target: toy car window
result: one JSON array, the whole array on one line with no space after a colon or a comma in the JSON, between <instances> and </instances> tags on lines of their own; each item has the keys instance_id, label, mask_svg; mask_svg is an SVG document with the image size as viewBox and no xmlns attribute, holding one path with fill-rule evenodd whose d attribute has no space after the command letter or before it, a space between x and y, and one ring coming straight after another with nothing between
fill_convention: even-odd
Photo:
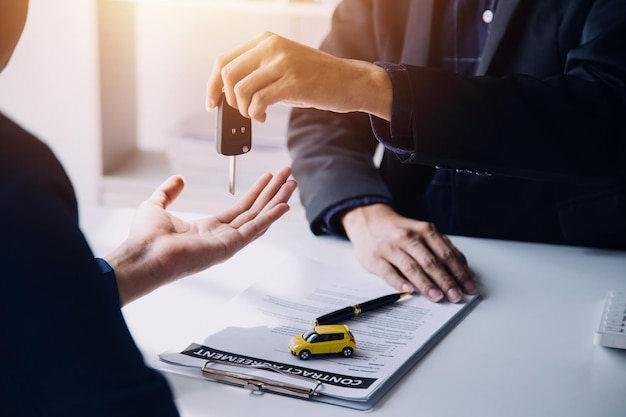
<instances>
[{"instance_id":1,"label":"toy car window","mask_svg":"<svg viewBox=\"0 0 626 417\"><path fill-rule=\"evenodd\" d=\"M320 334L315 340L313 340L314 343L327 341L331 340L329 336L331 335L324 334Z\"/></svg>"},{"instance_id":2,"label":"toy car window","mask_svg":"<svg viewBox=\"0 0 626 417\"><path fill-rule=\"evenodd\" d=\"M303 334L303 339L308 342L314 342L319 335L319 334L312 330Z\"/></svg>"}]
</instances>

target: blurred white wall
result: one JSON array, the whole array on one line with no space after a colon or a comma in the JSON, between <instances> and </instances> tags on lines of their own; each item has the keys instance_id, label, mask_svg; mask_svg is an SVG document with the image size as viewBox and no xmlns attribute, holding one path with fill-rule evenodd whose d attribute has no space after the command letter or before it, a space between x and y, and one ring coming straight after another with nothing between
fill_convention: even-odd
<instances>
[{"instance_id":1,"label":"blurred white wall","mask_svg":"<svg viewBox=\"0 0 626 417\"><path fill-rule=\"evenodd\" d=\"M66 168L79 193L80 200L94 201L96 197L96 184L99 168L93 166L99 159L98 73L97 66L96 8L95 1L75 0L30 0L29 14L22 37L9 64L0 76L0 110L50 145Z\"/></svg>"}]
</instances>

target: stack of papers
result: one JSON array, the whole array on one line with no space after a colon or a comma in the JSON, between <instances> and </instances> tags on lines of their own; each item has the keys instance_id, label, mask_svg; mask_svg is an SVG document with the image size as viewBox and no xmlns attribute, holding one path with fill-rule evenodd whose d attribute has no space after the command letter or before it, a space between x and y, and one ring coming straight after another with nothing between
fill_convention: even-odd
<instances>
[{"instance_id":1,"label":"stack of papers","mask_svg":"<svg viewBox=\"0 0 626 417\"><path fill-rule=\"evenodd\" d=\"M357 348L353 355L346 358L338 354L316 355L305 361L291 354L288 348L290 338L311 328L315 318L329 312L394 292L383 280L365 272L358 276L349 276L339 268L311 260L299 261L277 266L271 277L261 279L230 302L222 318L226 325L218 331L209 335L200 343L192 341L182 345L179 351L162 353L157 367L169 372L232 383L250 388L291 395L280 387L302 387L306 395L290 394L299 397L364 410L371 409L389 390L408 371L480 301L480 296L466 296L461 304L433 303L417 293L403 298L397 302L346 321L356 340ZM212 368L230 377L222 378L205 371Z\"/></svg>"}]
</instances>

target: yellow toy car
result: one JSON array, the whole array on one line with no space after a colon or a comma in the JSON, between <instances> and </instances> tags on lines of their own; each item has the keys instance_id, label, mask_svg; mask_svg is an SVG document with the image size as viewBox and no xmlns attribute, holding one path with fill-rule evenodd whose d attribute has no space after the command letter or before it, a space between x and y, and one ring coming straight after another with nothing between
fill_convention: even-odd
<instances>
[{"instance_id":1,"label":"yellow toy car","mask_svg":"<svg viewBox=\"0 0 626 417\"><path fill-rule=\"evenodd\" d=\"M322 325L316 326L303 334L295 336L290 340L289 349L293 355L297 356L303 360L307 360L311 354L322 354L339 353L344 357L350 357L356 348L356 342L354 337L346 325L332 324L334 325Z\"/></svg>"}]
</instances>

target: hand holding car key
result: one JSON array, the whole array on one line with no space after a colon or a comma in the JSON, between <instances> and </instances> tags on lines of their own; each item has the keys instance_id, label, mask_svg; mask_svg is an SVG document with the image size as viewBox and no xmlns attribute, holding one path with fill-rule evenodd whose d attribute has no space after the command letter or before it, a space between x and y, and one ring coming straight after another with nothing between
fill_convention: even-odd
<instances>
[{"instance_id":1,"label":"hand holding car key","mask_svg":"<svg viewBox=\"0 0 626 417\"><path fill-rule=\"evenodd\" d=\"M236 156L249 152L251 149L251 120L241 115L238 110L232 107L226 102L225 95L222 93L218 107L216 129L216 140L217 152L230 157L229 182L229 193L235 195L236 161Z\"/></svg>"}]
</instances>

